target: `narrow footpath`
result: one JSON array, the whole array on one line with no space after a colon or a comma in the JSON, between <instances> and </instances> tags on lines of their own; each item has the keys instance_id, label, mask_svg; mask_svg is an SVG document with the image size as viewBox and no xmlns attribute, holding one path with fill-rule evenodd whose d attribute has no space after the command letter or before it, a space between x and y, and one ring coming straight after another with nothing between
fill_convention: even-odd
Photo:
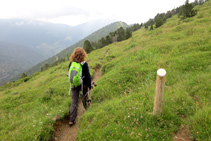
<instances>
[{"instance_id":1,"label":"narrow footpath","mask_svg":"<svg viewBox=\"0 0 211 141\"><path fill-rule=\"evenodd\" d=\"M183 126L185 127L181 127L181 125L178 131L174 136L174 141L193 141L193 138L191 138L189 129L188 125Z\"/></svg>"},{"instance_id":2,"label":"narrow footpath","mask_svg":"<svg viewBox=\"0 0 211 141\"><path fill-rule=\"evenodd\" d=\"M77 138L78 122L79 117L85 112L85 110L83 106L81 98L79 100L78 110L78 114L76 120L76 124L74 124L71 128L69 125L69 117L70 116L66 117L62 120L57 121L55 125L54 126L54 134L52 140L55 141L75 141ZM100 67L96 67L95 70L95 74L93 79L92 82L97 82L102 76Z\"/></svg>"}]
</instances>

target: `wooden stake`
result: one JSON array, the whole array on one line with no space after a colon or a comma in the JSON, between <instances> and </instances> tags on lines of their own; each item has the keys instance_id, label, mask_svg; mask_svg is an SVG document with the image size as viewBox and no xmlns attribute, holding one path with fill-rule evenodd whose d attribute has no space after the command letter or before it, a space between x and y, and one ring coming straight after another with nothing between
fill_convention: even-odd
<instances>
[{"instance_id":1,"label":"wooden stake","mask_svg":"<svg viewBox=\"0 0 211 141\"><path fill-rule=\"evenodd\" d=\"M166 71L163 69L159 69L157 72L156 86L155 95L154 104L153 115L156 115L161 113L162 111L162 107L163 97L165 82Z\"/></svg>"}]
</instances>

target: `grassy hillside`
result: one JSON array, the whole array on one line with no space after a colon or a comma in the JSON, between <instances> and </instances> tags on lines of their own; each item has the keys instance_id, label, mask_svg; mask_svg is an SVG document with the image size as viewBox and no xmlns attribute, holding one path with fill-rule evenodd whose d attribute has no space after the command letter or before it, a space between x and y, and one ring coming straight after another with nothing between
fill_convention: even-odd
<instances>
[{"instance_id":1,"label":"grassy hillside","mask_svg":"<svg viewBox=\"0 0 211 141\"><path fill-rule=\"evenodd\" d=\"M78 136L79 140L173 140L174 135L178 130L180 126L189 128L192 138L200 140L211 140L211 107L210 103L211 97L210 95L211 91L211 26L211 2L207 1L204 5L196 7L198 10L198 15L192 18L189 18L182 21L175 16L167 21L163 26L152 31L145 31L145 28L134 33L132 38L124 42L113 44L102 49L92 52L89 56L90 62L101 63L103 76L98 82L98 87L94 90L93 95L94 103L91 107L80 120L80 130ZM157 117L152 115L155 90L156 72L158 68L164 68L167 72L163 106L163 114Z\"/></svg>"},{"instance_id":2,"label":"grassy hillside","mask_svg":"<svg viewBox=\"0 0 211 141\"><path fill-rule=\"evenodd\" d=\"M101 49L93 51L87 58L90 68L100 64L103 77L97 82L98 86L94 90L92 94L93 102L91 106L79 120L78 140L173 140L174 135L179 129L179 127L185 127L190 131L192 139L203 140L211 140L211 98L210 94L211 90L211 63L210 59L211 53L211 0L197 7L198 13L195 17L186 19L182 21L176 16L172 17L161 27L151 31L146 31L144 28L133 33L133 37L125 41L112 44ZM53 132L54 117L58 115L62 118L69 113L71 99L68 95L69 85L66 77L68 62L65 62L43 72L39 72L31 76L9 84L0 88L0 138L4 140L46 140L50 139ZM167 72L164 95L163 106L163 113L158 116L152 116L154 98L156 75L156 70L163 67ZM94 70L90 69L93 76Z\"/></svg>"},{"instance_id":3,"label":"grassy hillside","mask_svg":"<svg viewBox=\"0 0 211 141\"><path fill-rule=\"evenodd\" d=\"M49 139L50 135L53 131L53 123L52 118L57 115L63 116L68 114L68 110L70 105L70 97L67 95L69 87L67 82L66 75L67 68L65 63L58 66L50 69L44 72L35 74L30 77L25 78L0 88L0 99L1 103L0 108L1 112L0 119L0 128L1 130L0 135L1 139L10 140L26 140L45 139Z\"/></svg>"}]
</instances>

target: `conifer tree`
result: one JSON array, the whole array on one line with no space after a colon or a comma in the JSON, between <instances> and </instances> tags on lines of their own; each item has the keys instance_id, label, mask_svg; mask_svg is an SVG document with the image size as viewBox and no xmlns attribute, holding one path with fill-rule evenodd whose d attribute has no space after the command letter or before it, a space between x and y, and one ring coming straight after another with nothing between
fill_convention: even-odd
<instances>
[{"instance_id":1,"label":"conifer tree","mask_svg":"<svg viewBox=\"0 0 211 141\"><path fill-rule=\"evenodd\" d=\"M125 29L124 31L123 27L121 27L117 30L118 38L117 36L117 41L120 41L125 40Z\"/></svg>"},{"instance_id":2,"label":"conifer tree","mask_svg":"<svg viewBox=\"0 0 211 141\"><path fill-rule=\"evenodd\" d=\"M167 11L167 13L165 15L166 20L167 18L171 18L172 16L172 15L171 11Z\"/></svg>"},{"instance_id":3,"label":"conifer tree","mask_svg":"<svg viewBox=\"0 0 211 141\"><path fill-rule=\"evenodd\" d=\"M146 30L147 28L148 30L148 27L154 24L154 22L155 24L154 19L149 19L144 25Z\"/></svg>"},{"instance_id":4,"label":"conifer tree","mask_svg":"<svg viewBox=\"0 0 211 141\"><path fill-rule=\"evenodd\" d=\"M21 78L23 78L27 77L27 74L26 73L22 73Z\"/></svg>"},{"instance_id":5,"label":"conifer tree","mask_svg":"<svg viewBox=\"0 0 211 141\"><path fill-rule=\"evenodd\" d=\"M93 48L89 40L86 40L83 45L83 49L88 53L90 53L93 49Z\"/></svg>"},{"instance_id":6,"label":"conifer tree","mask_svg":"<svg viewBox=\"0 0 211 141\"><path fill-rule=\"evenodd\" d=\"M183 5L179 13L179 16L182 16L181 19L185 19L186 18L195 16L197 13L197 11L193 9L193 5L189 3L189 0L186 0L186 1L185 5Z\"/></svg>"},{"instance_id":7,"label":"conifer tree","mask_svg":"<svg viewBox=\"0 0 211 141\"><path fill-rule=\"evenodd\" d=\"M115 36L115 32L110 32L109 35L111 37Z\"/></svg>"},{"instance_id":8,"label":"conifer tree","mask_svg":"<svg viewBox=\"0 0 211 141\"><path fill-rule=\"evenodd\" d=\"M148 26L146 24L145 29L148 30Z\"/></svg>"},{"instance_id":9,"label":"conifer tree","mask_svg":"<svg viewBox=\"0 0 211 141\"><path fill-rule=\"evenodd\" d=\"M151 25L150 30L153 30L153 25Z\"/></svg>"},{"instance_id":10,"label":"conifer tree","mask_svg":"<svg viewBox=\"0 0 211 141\"><path fill-rule=\"evenodd\" d=\"M155 26L157 28L161 26L164 22L159 16L156 21Z\"/></svg>"},{"instance_id":11,"label":"conifer tree","mask_svg":"<svg viewBox=\"0 0 211 141\"><path fill-rule=\"evenodd\" d=\"M127 27L126 31L125 35L126 33L125 38L128 39L131 37L132 37L132 33L130 29L128 28Z\"/></svg>"},{"instance_id":12,"label":"conifer tree","mask_svg":"<svg viewBox=\"0 0 211 141\"><path fill-rule=\"evenodd\" d=\"M101 48L105 46L106 46L106 41L104 37L102 37L99 41L99 48Z\"/></svg>"},{"instance_id":13,"label":"conifer tree","mask_svg":"<svg viewBox=\"0 0 211 141\"><path fill-rule=\"evenodd\" d=\"M112 42L112 40L110 36L108 35L107 34L105 41L106 39L106 45L113 43Z\"/></svg>"},{"instance_id":14,"label":"conifer tree","mask_svg":"<svg viewBox=\"0 0 211 141\"><path fill-rule=\"evenodd\" d=\"M129 27L131 31L135 31L141 28L142 25L140 25L137 23L138 24L134 24L134 25Z\"/></svg>"},{"instance_id":15,"label":"conifer tree","mask_svg":"<svg viewBox=\"0 0 211 141\"><path fill-rule=\"evenodd\" d=\"M161 24L162 26L164 22L165 24L166 20L166 14L164 13L159 14L159 12L155 17L154 19L155 23L155 27L157 28L161 26Z\"/></svg>"},{"instance_id":16,"label":"conifer tree","mask_svg":"<svg viewBox=\"0 0 211 141\"><path fill-rule=\"evenodd\" d=\"M93 49L93 50L99 48L99 44L97 42L93 42L92 40L91 45Z\"/></svg>"}]
</instances>

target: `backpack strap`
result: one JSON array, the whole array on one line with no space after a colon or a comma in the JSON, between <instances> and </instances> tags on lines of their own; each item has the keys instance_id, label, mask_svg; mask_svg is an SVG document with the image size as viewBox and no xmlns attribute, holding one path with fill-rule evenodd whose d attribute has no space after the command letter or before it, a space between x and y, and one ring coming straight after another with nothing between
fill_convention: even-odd
<instances>
[{"instance_id":1,"label":"backpack strap","mask_svg":"<svg viewBox=\"0 0 211 141\"><path fill-rule=\"evenodd\" d=\"M81 93L83 96L83 82L81 85ZM80 63L81 65L82 66L87 62L84 61ZM83 79L85 77L82 77L82 81Z\"/></svg>"},{"instance_id":2,"label":"backpack strap","mask_svg":"<svg viewBox=\"0 0 211 141\"><path fill-rule=\"evenodd\" d=\"M80 63L82 66L87 62L85 61L84 61Z\"/></svg>"}]
</instances>

